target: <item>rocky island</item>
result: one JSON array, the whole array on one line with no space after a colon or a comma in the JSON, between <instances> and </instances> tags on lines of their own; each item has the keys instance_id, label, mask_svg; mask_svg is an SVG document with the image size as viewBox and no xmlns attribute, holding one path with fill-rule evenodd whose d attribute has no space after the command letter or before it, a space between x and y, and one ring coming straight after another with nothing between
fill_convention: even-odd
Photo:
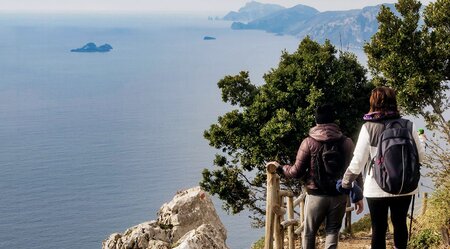
<instances>
[{"instance_id":1,"label":"rocky island","mask_svg":"<svg viewBox=\"0 0 450 249\"><path fill-rule=\"evenodd\" d=\"M80 48L72 49L69 51L74 52L109 52L112 48L112 46L108 44L105 44L97 47L95 43L92 42L88 43Z\"/></svg>"}]
</instances>

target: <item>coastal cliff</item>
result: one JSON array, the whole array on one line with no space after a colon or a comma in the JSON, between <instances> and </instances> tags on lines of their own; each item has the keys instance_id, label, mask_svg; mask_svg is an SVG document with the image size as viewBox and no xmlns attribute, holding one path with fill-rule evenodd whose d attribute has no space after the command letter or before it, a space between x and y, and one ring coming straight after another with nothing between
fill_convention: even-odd
<instances>
[{"instance_id":1,"label":"coastal cliff","mask_svg":"<svg viewBox=\"0 0 450 249\"><path fill-rule=\"evenodd\" d=\"M139 224L128 229L122 234L116 233L111 234L102 244L102 249L148 249L152 248L163 249L185 249L206 248L229 249L226 244L227 232L216 211L212 201L209 195L198 187L194 187L183 191L179 191L171 201L162 205L158 212L158 216L156 220L149 221Z\"/></svg>"}]
</instances>

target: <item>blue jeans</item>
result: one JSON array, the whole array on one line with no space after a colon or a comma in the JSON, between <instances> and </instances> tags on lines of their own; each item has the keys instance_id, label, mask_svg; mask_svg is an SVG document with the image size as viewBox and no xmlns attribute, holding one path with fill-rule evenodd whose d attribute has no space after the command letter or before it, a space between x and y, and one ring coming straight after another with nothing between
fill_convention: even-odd
<instances>
[{"instance_id":1,"label":"blue jeans","mask_svg":"<svg viewBox=\"0 0 450 249\"><path fill-rule=\"evenodd\" d=\"M337 248L339 236L339 232L342 224L342 220L344 216L346 207L347 199L347 195L329 196L307 195L305 205L305 212L304 229L302 237L302 243L303 249L315 249L315 242L316 234L321 224L325 221L325 229L326 235L325 248L329 249L333 249Z\"/></svg>"}]
</instances>

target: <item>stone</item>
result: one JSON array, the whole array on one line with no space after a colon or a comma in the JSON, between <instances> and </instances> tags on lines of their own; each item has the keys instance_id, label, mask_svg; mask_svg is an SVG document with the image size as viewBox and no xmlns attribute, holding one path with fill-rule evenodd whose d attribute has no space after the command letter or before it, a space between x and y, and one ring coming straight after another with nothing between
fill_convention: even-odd
<instances>
[{"instance_id":1,"label":"stone","mask_svg":"<svg viewBox=\"0 0 450 249\"><path fill-rule=\"evenodd\" d=\"M107 239L102 242L102 249L170 249L174 248L183 249L206 248L228 249L226 243L227 233L225 228L217 214L213 203L209 195L198 187L195 187L187 190L179 191L171 201L162 205L159 211L157 220L147 221L127 229L123 234L117 233L111 234Z\"/></svg>"},{"instance_id":2,"label":"stone","mask_svg":"<svg viewBox=\"0 0 450 249\"><path fill-rule=\"evenodd\" d=\"M175 246L174 249L190 249L207 248L224 249L228 249L222 236L221 232L210 224L202 224L199 228L192 230L184 235L176 244L176 248Z\"/></svg>"},{"instance_id":3,"label":"stone","mask_svg":"<svg viewBox=\"0 0 450 249\"><path fill-rule=\"evenodd\" d=\"M172 237L175 242L188 232L199 227L203 224L210 224L217 229L223 240L226 240L227 234L226 230L223 224L217 214L213 203L210 196L198 187L187 190L178 192L172 201L163 205L159 211L157 220L159 224L164 224L167 226L172 227Z\"/></svg>"},{"instance_id":4,"label":"stone","mask_svg":"<svg viewBox=\"0 0 450 249\"><path fill-rule=\"evenodd\" d=\"M158 240L150 240L148 244L148 245L147 249L172 249L171 245L169 243Z\"/></svg>"}]
</instances>

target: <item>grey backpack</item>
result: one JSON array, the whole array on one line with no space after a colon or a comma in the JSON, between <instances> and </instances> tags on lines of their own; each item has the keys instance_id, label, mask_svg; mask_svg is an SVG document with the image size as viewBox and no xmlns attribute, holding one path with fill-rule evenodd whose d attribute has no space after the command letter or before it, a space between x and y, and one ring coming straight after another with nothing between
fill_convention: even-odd
<instances>
[{"instance_id":1,"label":"grey backpack","mask_svg":"<svg viewBox=\"0 0 450 249\"><path fill-rule=\"evenodd\" d=\"M371 162L369 171L373 170L374 177L380 188L389 193L394 194L404 194L414 191L418 186L420 178L420 166L418 155L418 151L412 133L412 124L409 120L403 119L396 119L394 120L388 120L384 123L380 123L383 127L377 140L377 153ZM369 132L374 131L374 129L369 129Z\"/></svg>"}]
</instances>

